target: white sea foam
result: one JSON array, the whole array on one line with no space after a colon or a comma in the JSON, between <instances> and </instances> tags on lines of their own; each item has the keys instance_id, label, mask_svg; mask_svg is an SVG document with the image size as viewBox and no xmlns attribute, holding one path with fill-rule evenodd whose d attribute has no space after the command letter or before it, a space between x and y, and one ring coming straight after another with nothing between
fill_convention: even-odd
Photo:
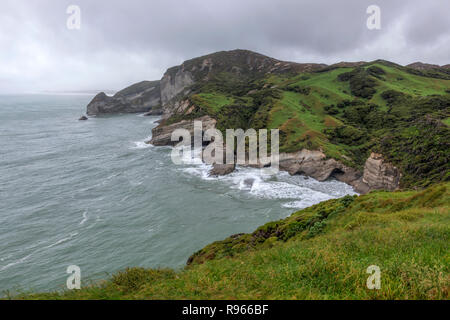
<instances>
[{"instance_id":1,"label":"white sea foam","mask_svg":"<svg viewBox=\"0 0 450 320\"><path fill-rule=\"evenodd\" d=\"M182 169L186 173L197 176L205 180L215 180L224 182L234 189L238 189L254 196L266 199L292 200L281 205L287 208L295 208L299 209L308 207L317 203L349 194L356 194L351 187L341 182L333 180L322 182L299 175L291 176L286 172L279 172L275 174L263 168L264 169L237 166L236 170L229 175L216 177L209 176L210 166L202 163Z\"/></svg>"},{"instance_id":2,"label":"white sea foam","mask_svg":"<svg viewBox=\"0 0 450 320\"><path fill-rule=\"evenodd\" d=\"M133 144L135 145L130 148L133 149L145 149L153 147L153 145L151 144L146 143L146 141L149 141L149 138L146 139L141 141L134 141Z\"/></svg>"},{"instance_id":3,"label":"white sea foam","mask_svg":"<svg viewBox=\"0 0 450 320\"><path fill-rule=\"evenodd\" d=\"M32 254L29 254L17 260L6 265L2 267L0 267L0 272L5 270L15 265L25 262Z\"/></svg>"},{"instance_id":4,"label":"white sea foam","mask_svg":"<svg viewBox=\"0 0 450 320\"><path fill-rule=\"evenodd\" d=\"M79 225L83 225L88 219L87 214L89 212L85 211L83 214L83 218L79 224Z\"/></svg>"},{"instance_id":5,"label":"white sea foam","mask_svg":"<svg viewBox=\"0 0 450 320\"><path fill-rule=\"evenodd\" d=\"M70 240L77 235L78 235L78 232L73 232L75 233L71 233L68 237L63 238L52 244L46 247L47 248L51 248L65 242Z\"/></svg>"}]
</instances>

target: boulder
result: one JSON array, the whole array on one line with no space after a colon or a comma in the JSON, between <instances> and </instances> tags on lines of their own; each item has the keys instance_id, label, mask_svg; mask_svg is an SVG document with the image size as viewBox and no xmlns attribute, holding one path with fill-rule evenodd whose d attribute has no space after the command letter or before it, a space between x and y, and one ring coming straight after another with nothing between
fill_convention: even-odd
<instances>
[{"instance_id":1,"label":"boulder","mask_svg":"<svg viewBox=\"0 0 450 320\"><path fill-rule=\"evenodd\" d=\"M89 119L84 115L82 116L77 120L84 121Z\"/></svg>"},{"instance_id":2,"label":"boulder","mask_svg":"<svg viewBox=\"0 0 450 320\"><path fill-rule=\"evenodd\" d=\"M207 164L212 164L213 168L209 171L209 176L223 176L232 173L235 169L236 165L235 163L229 164L226 163L226 146L216 147L210 154L203 150L202 155L203 162ZM221 158L220 164L214 161ZM219 154L216 156L215 152L219 150ZM214 145L213 141L209 146Z\"/></svg>"},{"instance_id":3,"label":"boulder","mask_svg":"<svg viewBox=\"0 0 450 320\"><path fill-rule=\"evenodd\" d=\"M232 173L235 169L235 164L213 164L213 168L210 170L209 175L212 176L223 176Z\"/></svg>"}]
</instances>

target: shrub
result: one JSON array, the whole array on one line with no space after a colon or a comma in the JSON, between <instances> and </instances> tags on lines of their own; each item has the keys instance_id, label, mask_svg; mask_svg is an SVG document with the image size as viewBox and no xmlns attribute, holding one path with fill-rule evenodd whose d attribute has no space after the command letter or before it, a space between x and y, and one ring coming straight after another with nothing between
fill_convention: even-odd
<instances>
[{"instance_id":1,"label":"shrub","mask_svg":"<svg viewBox=\"0 0 450 320\"><path fill-rule=\"evenodd\" d=\"M335 115L339 113L339 109L334 105L327 105L329 106L325 106L324 109L326 113L331 115Z\"/></svg>"},{"instance_id":2,"label":"shrub","mask_svg":"<svg viewBox=\"0 0 450 320\"><path fill-rule=\"evenodd\" d=\"M296 92L305 95L309 95L311 89L312 88L298 85L289 85L291 86L287 86L286 89L288 91Z\"/></svg>"},{"instance_id":3,"label":"shrub","mask_svg":"<svg viewBox=\"0 0 450 320\"><path fill-rule=\"evenodd\" d=\"M370 99L376 92L376 88L375 90L376 83L374 79L369 77L369 72L361 68L358 68L353 71L341 74L337 77L339 81L349 81L351 92L354 96L360 97L366 99Z\"/></svg>"}]
</instances>

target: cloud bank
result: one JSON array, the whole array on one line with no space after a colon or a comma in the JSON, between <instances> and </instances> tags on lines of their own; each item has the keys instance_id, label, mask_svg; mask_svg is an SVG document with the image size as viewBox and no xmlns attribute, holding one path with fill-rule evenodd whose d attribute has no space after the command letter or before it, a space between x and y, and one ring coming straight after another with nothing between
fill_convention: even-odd
<instances>
[{"instance_id":1,"label":"cloud bank","mask_svg":"<svg viewBox=\"0 0 450 320\"><path fill-rule=\"evenodd\" d=\"M268 55L278 59L301 62L333 63L341 61L352 61L384 59L403 64L419 61L437 64L448 64L450 48L450 2L446 0L423 1L419 0L341 0L230 0L226 1L210 0L129 0L125 1L83 0L42 0L38 1L16 0L2 0L0 16L0 93L76 90L119 89L137 81L159 79L167 68L178 64L187 59L221 50L248 49ZM381 10L381 30L367 30L367 6L377 4ZM66 12L68 5L78 5L81 10L81 30L69 30L65 24L69 16Z\"/></svg>"}]
</instances>

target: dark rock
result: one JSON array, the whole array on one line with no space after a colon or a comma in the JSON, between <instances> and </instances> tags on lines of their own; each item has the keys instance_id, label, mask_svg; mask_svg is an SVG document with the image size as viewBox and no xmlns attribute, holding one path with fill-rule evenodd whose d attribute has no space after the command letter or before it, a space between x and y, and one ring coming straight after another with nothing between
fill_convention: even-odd
<instances>
[{"instance_id":1,"label":"dark rock","mask_svg":"<svg viewBox=\"0 0 450 320\"><path fill-rule=\"evenodd\" d=\"M83 115L84 116L82 116L77 120L84 121L89 119L87 117Z\"/></svg>"},{"instance_id":2,"label":"dark rock","mask_svg":"<svg viewBox=\"0 0 450 320\"><path fill-rule=\"evenodd\" d=\"M235 169L235 164L213 164L213 168L210 170L209 175L212 176L223 176L232 173Z\"/></svg>"},{"instance_id":3,"label":"dark rock","mask_svg":"<svg viewBox=\"0 0 450 320\"><path fill-rule=\"evenodd\" d=\"M159 108L161 104L160 81L142 81L124 89L118 92L113 96L108 96L103 92L96 95L87 107L87 114L90 115L109 114L118 113L140 113Z\"/></svg>"}]
</instances>

